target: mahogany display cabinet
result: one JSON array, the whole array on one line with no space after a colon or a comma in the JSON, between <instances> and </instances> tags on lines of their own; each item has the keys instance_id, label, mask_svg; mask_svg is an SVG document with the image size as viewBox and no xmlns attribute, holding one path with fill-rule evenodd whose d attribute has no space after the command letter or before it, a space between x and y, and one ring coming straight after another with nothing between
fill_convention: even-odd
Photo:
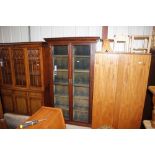
<instances>
[{"instance_id":1,"label":"mahogany display cabinet","mask_svg":"<svg viewBox=\"0 0 155 155\"><path fill-rule=\"evenodd\" d=\"M50 91L51 105L54 107L58 107L62 109L64 117L67 123L81 125L91 125L92 109L93 84L94 62L94 57L96 49L96 43L100 37L69 37L67 38L45 38L45 41L48 42L49 47L50 51Z\"/></svg>"}]
</instances>

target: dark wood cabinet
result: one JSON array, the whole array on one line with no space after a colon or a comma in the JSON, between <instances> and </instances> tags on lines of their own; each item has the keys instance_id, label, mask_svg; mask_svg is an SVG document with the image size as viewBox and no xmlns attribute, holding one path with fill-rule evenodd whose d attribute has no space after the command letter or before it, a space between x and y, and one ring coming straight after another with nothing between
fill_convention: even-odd
<instances>
[{"instance_id":1,"label":"dark wood cabinet","mask_svg":"<svg viewBox=\"0 0 155 155\"><path fill-rule=\"evenodd\" d=\"M92 101L93 85L93 72L94 58L96 43L99 38L97 37L78 37L76 38L46 38L45 40L48 42L50 50L50 68L51 80L50 84L51 104L52 106L61 108L66 122L76 124L91 124Z\"/></svg>"},{"instance_id":2,"label":"dark wood cabinet","mask_svg":"<svg viewBox=\"0 0 155 155\"><path fill-rule=\"evenodd\" d=\"M30 115L37 111L42 105L44 105L48 106L49 104L49 74L48 67L49 69L48 63L49 53L47 43L43 42L32 42L30 43L16 43L0 44L0 84L2 99L2 103L4 110L4 112L11 112L19 114Z\"/></svg>"}]
</instances>

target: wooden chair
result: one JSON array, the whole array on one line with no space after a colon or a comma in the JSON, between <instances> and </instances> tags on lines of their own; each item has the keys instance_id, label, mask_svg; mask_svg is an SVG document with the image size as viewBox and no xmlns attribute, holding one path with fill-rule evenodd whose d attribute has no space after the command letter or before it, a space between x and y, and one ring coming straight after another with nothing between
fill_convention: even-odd
<instances>
[{"instance_id":1,"label":"wooden chair","mask_svg":"<svg viewBox=\"0 0 155 155\"><path fill-rule=\"evenodd\" d=\"M114 52L126 52L126 53L130 52L130 36L126 35L115 35L114 38ZM118 49L118 45L120 44L124 44L124 49L120 51Z\"/></svg>"},{"instance_id":2,"label":"wooden chair","mask_svg":"<svg viewBox=\"0 0 155 155\"><path fill-rule=\"evenodd\" d=\"M134 53L150 53L151 42L152 36L148 35L139 35L135 36L137 35L132 35L131 40L131 44L132 42L131 47L131 52ZM136 41L141 41L141 45L143 46L137 48L135 45Z\"/></svg>"}]
</instances>

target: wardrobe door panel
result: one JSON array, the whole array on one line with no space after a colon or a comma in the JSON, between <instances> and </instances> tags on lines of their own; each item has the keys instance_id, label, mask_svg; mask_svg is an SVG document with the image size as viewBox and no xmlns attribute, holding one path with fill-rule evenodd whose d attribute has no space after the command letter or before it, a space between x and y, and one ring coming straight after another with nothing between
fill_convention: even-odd
<instances>
[{"instance_id":1,"label":"wardrobe door panel","mask_svg":"<svg viewBox=\"0 0 155 155\"><path fill-rule=\"evenodd\" d=\"M101 54L97 53L95 56L94 78L94 88L93 93L94 91L93 98L93 105L92 122L92 126L93 128L108 127L112 127L115 115L115 101L116 93L117 81L118 61L119 56L116 54Z\"/></svg>"},{"instance_id":2,"label":"wardrobe door panel","mask_svg":"<svg viewBox=\"0 0 155 155\"><path fill-rule=\"evenodd\" d=\"M146 93L148 76L150 63L150 56L148 55L142 55L134 54L132 55L122 55L120 56L118 73L117 90L116 104L119 107L117 111L118 121L118 128L139 128L141 123L141 119L143 110L145 97Z\"/></svg>"}]
</instances>

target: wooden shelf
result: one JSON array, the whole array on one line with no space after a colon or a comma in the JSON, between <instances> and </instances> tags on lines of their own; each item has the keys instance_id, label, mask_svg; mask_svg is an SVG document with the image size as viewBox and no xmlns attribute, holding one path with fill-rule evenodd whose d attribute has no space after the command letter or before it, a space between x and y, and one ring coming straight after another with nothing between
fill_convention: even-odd
<instances>
[{"instance_id":1,"label":"wooden shelf","mask_svg":"<svg viewBox=\"0 0 155 155\"><path fill-rule=\"evenodd\" d=\"M53 72L68 72L68 69L56 69L58 70Z\"/></svg>"},{"instance_id":2,"label":"wooden shelf","mask_svg":"<svg viewBox=\"0 0 155 155\"><path fill-rule=\"evenodd\" d=\"M73 86L78 87L88 87L89 89L89 85L87 84L73 84Z\"/></svg>"},{"instance_id":3,"label":"wooden shelf","mask_svg":"<svg viewBox=\"0 0 155 155\"><path fill-rule=\"evenodd\" d=\"M85 58L90 58L90 56L80 55L74 55L74 57Z\"/></svg>"},{"instance_id":4,"label":"wooden shelf","mask_svg":"<svg viewBox=\"0 0 155 155\"><path fill-rule=\"evenodd\" d=\"M83 96L74 96L74 99L87 100L89 99L89 97Z\"/></svg>"},{"instance_id":5,"label":"wooden shelf","mask_svg":"<svg viewBox=\"0 0 155 155\"><path fill-rule=\"evenodd\" d=\"M54 85L68 85L68 83L55 82L54 81Z\"/></svg>"},{"instance_id":6,"label":"wooden shelf","mask_svg":"<svg viewBox=\"0 0 155 155\"><path fill-rule=\"evenodd\" d=\"M89 73L89 70L86 70L76 69L73 71L77 73L78 72Z\"/></svg>"},{"instance_id":7,"label":"wooden shelf","mask_svg":"<svg viewBox=\"0 0 155 155\"><path fill-rule=\"evenodd\" d=\"M53 55L55 59L56 58L59 57L57 58L62 57L68 57L68 55Z\"/></svg>"},{"instance_id":8,"label":"wooden shelf","mask_svg":"<svg viewBox=\"0 0 155 155\"><path fill-rule=\"evenodd\" d=\"M58 97L68 98L68 96L55 94L55 95L53 96Z\"/></svg>"}]
</instances>

